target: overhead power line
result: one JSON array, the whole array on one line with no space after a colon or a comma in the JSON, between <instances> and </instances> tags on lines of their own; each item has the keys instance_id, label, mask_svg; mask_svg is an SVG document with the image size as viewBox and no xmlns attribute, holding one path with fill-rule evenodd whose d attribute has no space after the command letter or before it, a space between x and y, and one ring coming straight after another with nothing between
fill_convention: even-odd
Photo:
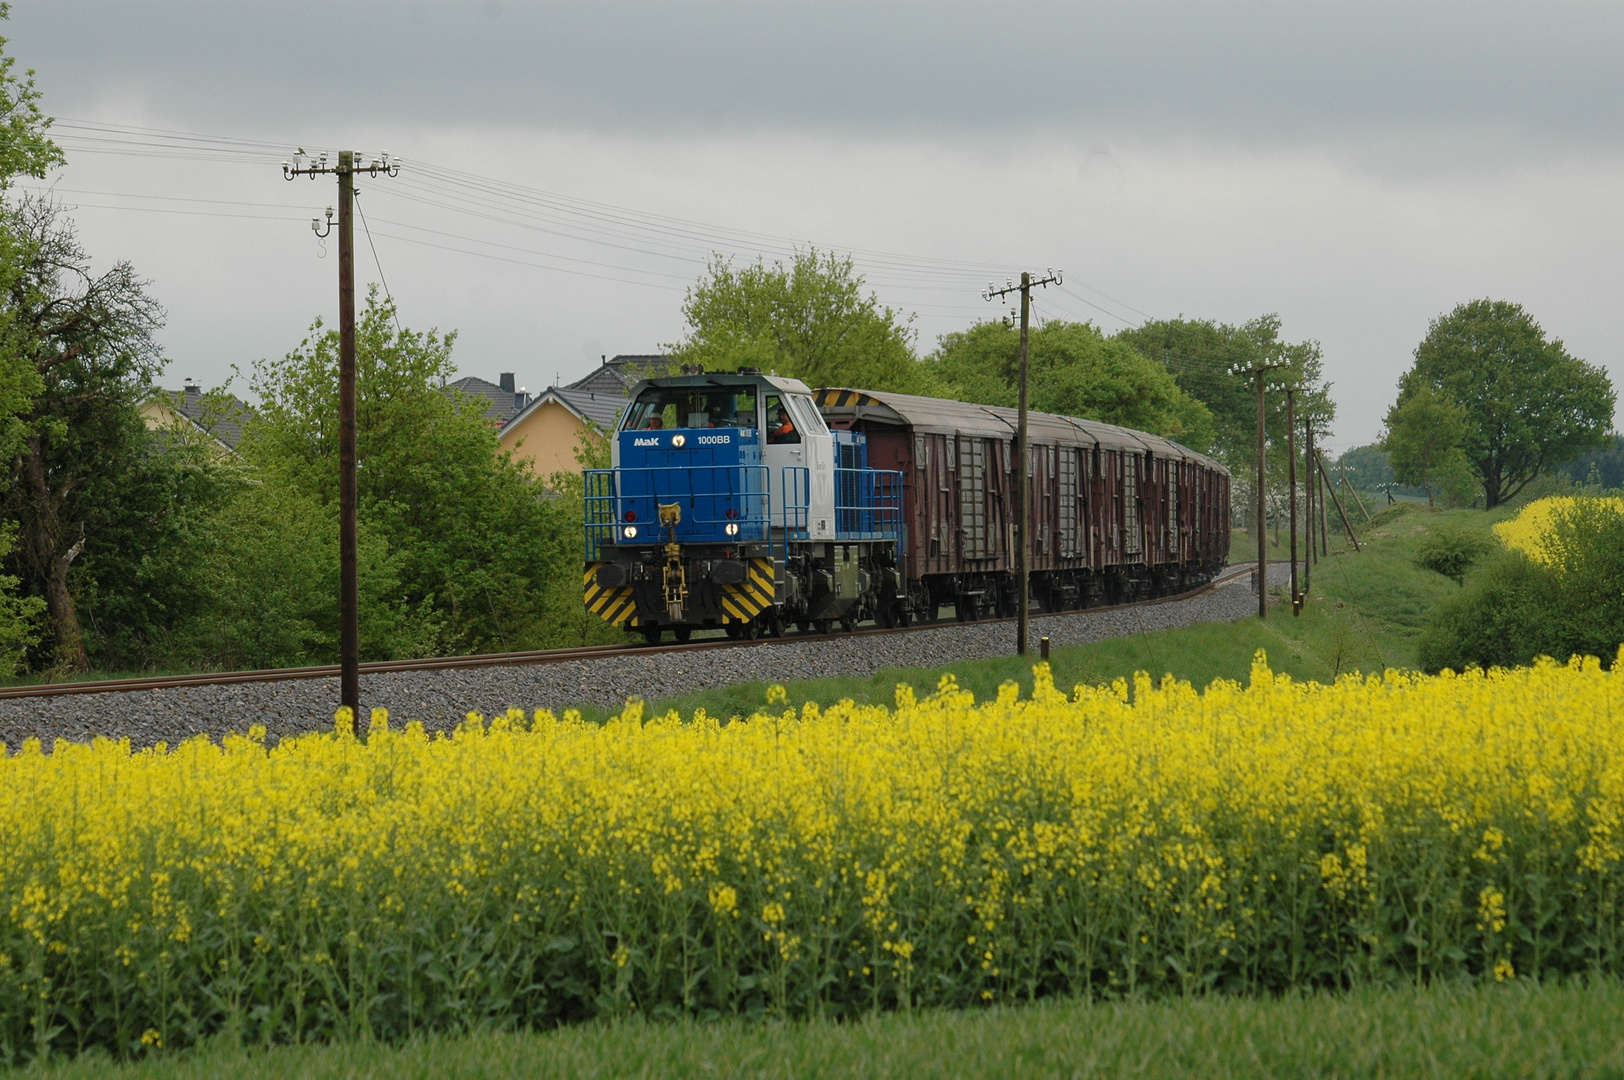
<instances>
[{"instance_id":1,"label":"overhead power line","mask_svg":"<svg viewBox=\"0 0 1624 1080\"><path fill-rule=\"evenodd\" d=\"M420 222L418 213L380 215L378 238L555 273L677 291L695 282L711 258L789 261L812 246L850 256L868 286L904 297L960 297L989 274L1013 270L970 260L839 244L816 245L804 238L717 224L683 216L635 209L424 162L388 188L375 188L376 199L437 209L465 225ZM52 134L72 155L141 156L166 160L261 166L284 159L290 143L70 118L57 119ZM58 189L63 193L91 195L98 201L77 204L96 209L277 220L281 215L250 212L280 208L286 204ZM1149 315L1095 286L1074 278L1068 281L1090 295L1063 289L1069 304L1050 306L1064 313L1071 302L1129 328L1139 326ZM933 314L931 318L976 317L974 304L904 303L905 309ZM504 230L499 239L482 237L492 226ZM530 245L514 232L536 237ZM617 255L592 257L592 249Z\"/></svg>"}]
</instances>

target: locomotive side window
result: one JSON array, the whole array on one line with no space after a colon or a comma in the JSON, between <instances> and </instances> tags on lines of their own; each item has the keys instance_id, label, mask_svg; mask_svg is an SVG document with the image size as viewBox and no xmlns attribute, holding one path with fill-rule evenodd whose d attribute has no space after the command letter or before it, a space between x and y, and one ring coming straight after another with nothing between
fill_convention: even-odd
<instances>
[{"instance_id":1,"label":"locomotive side window","mask_svg":"<svg viewBox=\"0 0 1624 1080\"><path fill-rule=\"evenodd\" d=\"M796 421L782 398L775 394L769 394L764 399L764 412L766 419L767 443L772 444L797 444L801 442L801 435Z\"/></svg>"},{"instance_id":2,"label":"locomotive side window","mask_svg":"<svg viewBox=\"0 0 1624 1080\"><path fill-rule=\"evenodd\" d=\"M755 395L752 388L722 388L650 387L644 391L627 411L624 430L638 430L682 427L693 428L731 427L746 428L756 427Z\"/></svg>"},{"instance_id":3,"label":"locomotive side window","mask_svg":"<svg viewBox=\"0 0 1624 1080\"><path fill-rule=\"evenodd\" d=\"M829 433L822 417L809 396L800 394L790 395L787 399L797 427L813 435L825 435Z\"/></svg>"}]
</instances>

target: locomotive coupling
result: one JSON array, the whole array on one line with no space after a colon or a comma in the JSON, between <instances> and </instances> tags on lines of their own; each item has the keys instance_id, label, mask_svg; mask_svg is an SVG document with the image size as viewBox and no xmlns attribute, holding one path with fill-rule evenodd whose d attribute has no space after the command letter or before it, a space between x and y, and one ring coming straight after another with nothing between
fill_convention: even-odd
<instances>
[{"instance_id":1,"label":"locomotive coupling","mask_svg":"<svg viewBox=\"0 0 1624 1080\"><path fill-rule=\"evenodd\" d=\"M669 618L674 623L684 622L684 606L688 593L685 569L681 555L681 545L673 539L663 546L665 561L663 576L663 592ZM681 519L681 503L658 504L658 516L661 527L673 538Z\"/></svg>"}]
</instances>

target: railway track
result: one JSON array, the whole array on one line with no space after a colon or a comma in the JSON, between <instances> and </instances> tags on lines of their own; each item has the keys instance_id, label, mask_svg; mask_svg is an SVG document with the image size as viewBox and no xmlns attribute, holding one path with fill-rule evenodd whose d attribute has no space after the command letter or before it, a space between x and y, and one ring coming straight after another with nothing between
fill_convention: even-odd
<instances>
[{"instance_id":1,"label":"railway track","mask_svg":"<svg viewBox=\"0 0 1624 1080\"><path fill-rule=\"evenodd\" d=\"M911 633L960 624L939 620L902 628L871 628L827 634L788 634L783 637L742 640L722 638L661 645L625 644L389 661L366 662L360 665L361 675L550 664L625 656L704 651L807 640ZM0 700L156 690L339 677L340 669L337 664L287 668L39 684L0 688ZM1254 570L1253 564L1226 567L1208 584L1186 592L1148 601L1078 610L1103 612L1155 605L1199 597ZM981 625L1015 622L1014 617L980 620ZM1033 618L1077 612L1033 612Z\"/></svg>"}]
</instances>

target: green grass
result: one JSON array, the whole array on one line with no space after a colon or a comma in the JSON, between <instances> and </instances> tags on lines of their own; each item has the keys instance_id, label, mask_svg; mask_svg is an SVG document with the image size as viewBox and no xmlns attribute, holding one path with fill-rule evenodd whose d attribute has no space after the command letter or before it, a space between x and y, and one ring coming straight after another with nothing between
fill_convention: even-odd
<instances>
[{"instance_id":1,"label":"green grass","mask_svg":"<svg viewBox=\"0 0 1624 1080\"><path fill-rule=\"evenodd\" d=\"M1202 687L1217 679L1246 680L1257 649L1266 650L1272 668L1303 680L1331 681L1350 672L1378 673L1388 668L1408 668L1415 665L1417 638L1433 606L1461 588L1454 580L1414 565L1416 541L1438 523L1483 532L1515 511L1429 511L1424 505L1403 502L1378 514L1358 531L1363 551L1355 553L1343 535L1310 571L1310 596L1301 616L1291 615L1286 589L1275 589L1269 618L1136 634L1090 644L1054 648L1050 661L1057 684L1066 689L1079 683L1102 684L1145 670L1157 678L1168 673ZM841 700L891 705L897 684L910 684L920 695L933 691L942 675L949 672L979 700L993 695L1000 684L1013 679L1029 692L1032 661L1011 656L958 663L941 668L883 669L872 676L793 681L786 686L790 703L816 702L825 706ZM654 713L675 709L687 717L699 708L716 717L747 715L763 706L768 683L745 682L652 702ZM1238 565L1255 556L1255 541L1238 531L1231 545L1231 561ZM602 720L611 710L580 705L583 716ZM1283 558L1287 539L1277 548L1270 533L1269 559Z\"/></svg>"},{"instance_id":2,"label":"green grass","mask_svg":"<svg viewBox=\"0 0 1624 1080\"><path fill-rule=\"evenodd\" d=\"M600 1022L538 1034L484 1034L391 1047L357 1044L248 1051L220 1046L120 1067L95 1056L31 1072L44 1080L215 1080L227 1076L244 1080L423 1080L447 1078L705 1077L738 1078L861 1077L867 1080L1082 1077L1205 1078L1585 1077L1624 1076L1624 988L1610 982L1585 985L1368 990L1346 995L1280 999L1213 998L1156 1004L1087 1004L1069 1001L981 1011L892 1014L852 1024L747 1022Z\"/></svg>"}]
</instances>

